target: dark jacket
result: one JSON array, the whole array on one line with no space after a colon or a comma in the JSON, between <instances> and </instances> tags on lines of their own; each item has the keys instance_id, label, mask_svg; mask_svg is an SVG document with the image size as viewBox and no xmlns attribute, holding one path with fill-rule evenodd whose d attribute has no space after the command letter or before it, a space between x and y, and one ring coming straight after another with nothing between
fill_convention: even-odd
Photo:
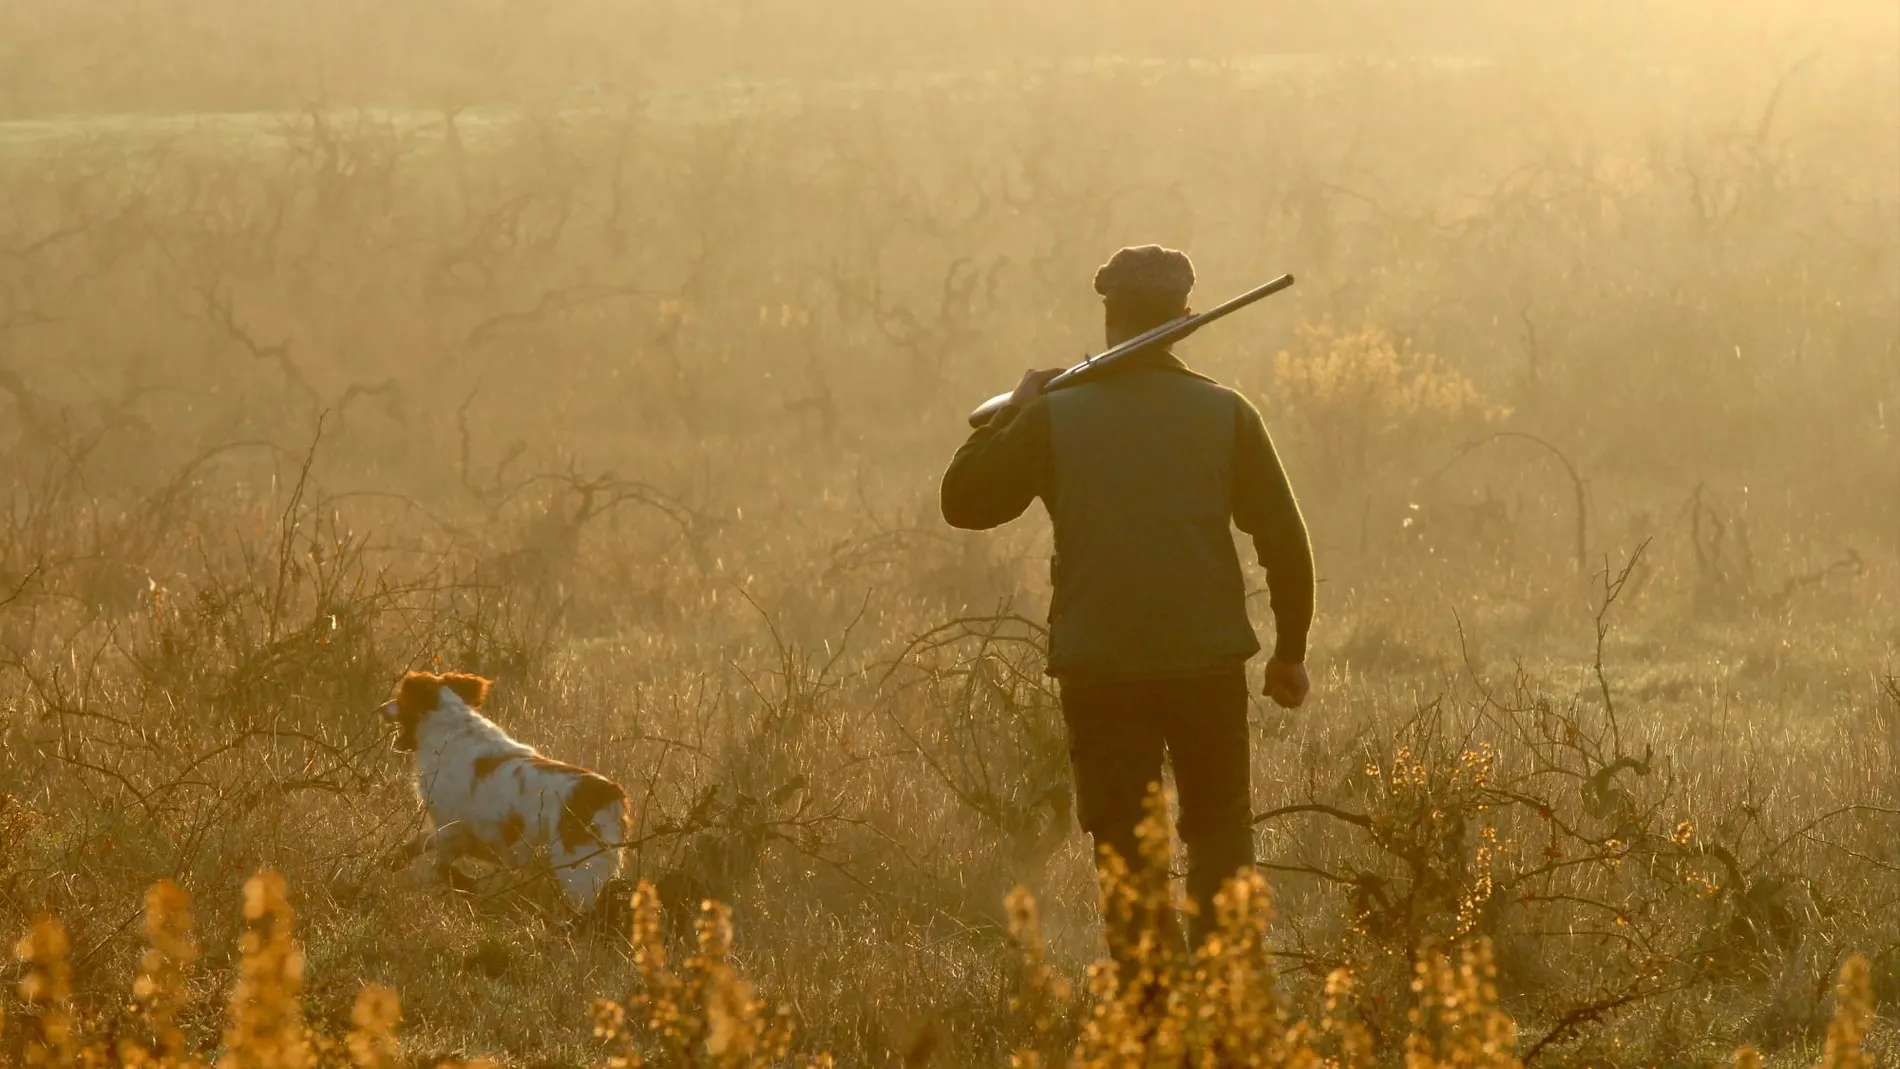
<instances>
[{"instance_id":1,"label":"dark jacket","mask_svg":"<svg viewBox=\"0 0 1900 1069\"><path fill-rule=\"evenodd\" d=\"M987 529L1009 522L1040 496L1051 516L1055 535L1049 673L1093 679L1135 679L1203 675L1244 662L1260 649L1246 612L1244 583L1229 523L1251 536L1266 574L1277 631L1275 657L1301 661L1314 608L1314 570L1305 523L1258 412L1241 396L1160 353L1127 362L1085 383L1049 393L1020 409L1007 406L960 448L943 479L940 504L946 521L963 529Z\"/></svg>"}]
</instances>

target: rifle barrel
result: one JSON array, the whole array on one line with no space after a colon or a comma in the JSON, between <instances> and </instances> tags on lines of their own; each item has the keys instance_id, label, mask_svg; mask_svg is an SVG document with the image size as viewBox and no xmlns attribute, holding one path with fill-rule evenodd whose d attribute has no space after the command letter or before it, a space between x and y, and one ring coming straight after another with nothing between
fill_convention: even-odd
<instances>
[{"instance_id":1,"label":"rifle barrel","mask_svg":"<svg viewBox=\"0 0 1900 1069\"><path fill-rule=\"evenodd\" d=\"M1158 344L1165 344L1291 286L1294 281L1292 274L1284 274L1269 282L1239 295L1208 311L1175 319L1111 347L1056 375L1042 388L1045 392L1071 385L1136 353ZM1009 400L1011 393L1002 393L988 400L970 414L969 422L972 427L983 427Z\"/></svg>"}]
</instances>

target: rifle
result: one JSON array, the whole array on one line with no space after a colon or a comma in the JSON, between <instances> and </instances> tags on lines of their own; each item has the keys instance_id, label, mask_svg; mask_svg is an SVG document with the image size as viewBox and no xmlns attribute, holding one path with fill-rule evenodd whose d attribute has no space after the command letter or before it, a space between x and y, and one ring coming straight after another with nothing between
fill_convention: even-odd
<instances>
[{"instance_id":1,"label":"rifle","mask_svg":"<svg viewBox=\"0 0 1900 1069\"><path fill-rule=\"evenodd\" d=\"M1042 388L1045 393L1078 382L1148 347L1177 340L1199 328L1291 286L1294 281L1292 274L1284 274L1267 283L1233 298L1206 312L1177 318L1120 343L1056 375ZM969 422L972 427L980 427L988 423L1013 395L1005 393L989 399L970 414Z\"/></svg>"}]
</instances>

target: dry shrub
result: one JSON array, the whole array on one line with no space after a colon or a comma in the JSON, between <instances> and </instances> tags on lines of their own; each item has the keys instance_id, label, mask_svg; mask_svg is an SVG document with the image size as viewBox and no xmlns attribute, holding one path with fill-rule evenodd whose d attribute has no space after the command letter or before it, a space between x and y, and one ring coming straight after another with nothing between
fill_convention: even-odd
<instances>
[{"instance_id":1,"label":"dry shrub","mask_svg":"<svg viewBox=\"0 0 1900 1069\"><path fill-rule=\"evenodd\" d=\"M1414 1033L1405 1041L1407 1069L1437 1069L1441 1067L1470 1067L1474 1069L1514 1069L1520 1065L1514 1053L1516 1046L1516 1024L1498 1008L1498 995L1489 942L1481 941L1462 953L1456 965L1445 953L1431 952L1417 963L1413 988L1418 1000L1410 1015Z\"/></svg>"},{"instance_id":2,"label":"dry shrub","mask_svg":"<svg viewBox=\"0 0 1900 1069\"><path fill-rule=\"evenodd\" d=\"M1231 881L1218 897L1219 927L1193 954L1181 954L1167 879L1168 839L1157 810L1142 825L1142 848L1152 864L1135 876L1111 854L1103 868L1104 904L1112 922L1139 921L1119 959L1104 959L1089 968L1090 1007L1072 1051L1057 1054L1060 1026L1051 1008L1070 996L1066 986L1048 967L1033 897L1020 888L1010 898L1011 930L1019 951L1023 982L1015 1007L1030 1015L1037 1043L1011 1059L1017 1069L1062 1065L1077 1069L1220 1065L1354 1069L1379 1065L1400 1054L1407 1069L1522 1069L1516 1023L1501 1007L1489 939L1421 953L1414 964L1410 1029L1396 1049L1380 1051L1361 1021L1366 1013L1353 972L1341 967L1327 976L1318 1024L1293 1016L1279 995L1279 980L1266 939L1270 916L1265 881L1255 872ZM1863 1069L1874 1064L1862 1047L1873 1015L1869 964L1856 955L1843 966L1821 1066L1825 1069ZM1734 1055L1737 1069L1760 1068L1761 1054L1745 1047Z\"/></svg>"},{"instance_id":3,"label":"dry shrub","mask_svg":"<svg viewBox=\"0 0 1900 1069\"><path fill-rule=\"evenodd\" d=\"M1328 324L1301 326L1295 349L1281 352L1275 365L1276 394L1289 420L1303 433L1328 482L1359 478L1415 454L1420 447L1441 444L1460 433L1509 416L1509 409L1489 399L1466 375L1372 325L1345 333Z\"/></svg>"},{"instance_id":4,"label":"dry shrub","mask_svg":"<svg viewBox=\"0 0 1900 1069\"><path fill-rule=\"evenodd\" d=\"M219 1069L303 1069L312 1064L311 1044L302 1018L303 954L291 939L292 912L288 900L288 887L282 876L267 870L248 880L244 890L245 932L240 940L241 960L239 981L230 999L230 1023L225 1034L226 1055L219 1061Z\"/></svg>"},{"instance_id":5,"label":"dry shrub","mask_svg":"<svg viewBox=\"0 0 1900 1069\"><path fill-rule=\"evenodd\" d=\"M219 1044L207 1033L195 1047L178 1020L192 1003L187 980L196 957L190 895L167 880L150 887L145 899L144 927L148 945L132 990L131 1013L151 1042L103 1014L85 1018L83 1034L72 998L71 945L64 928L52 917L42 917L16 949L24 967L18 991L26 1009L17 1050L26 1066L101 1069L251 1069L392 1069L411 1064L402 1055L394 1030L401 1016L397 993L383 986L367 986L357 994L351 1014L352 1029L339 1040L306 1024L303 994L303 953L291 936L293 916L284 877L266 869L245 883L245 922L227 1024ZM494 1062L442 1062L457 1069L492 1069ZM0 1015L0 1041L7 1021Z\"/></svg>"},{"instance_id":6,"label":"dry shrub","mask_svg":"<svg viewBox=\"0 0 1900 1069\"><path fill-rule=\"evenodd\" d=\"M145 1018L152 1043L151 1053L161 1062L185 1058L188 1040L178 1022L178 1013L184 1004L189 971L197 956L189 894L169 880L154 884L146 893L144 927L149 947L141 959L140 974L134 986L134 1005Z\"/></svg>"},{"instance_id":7,"label":"dry shrub","mask_svg":"<svg viewBox=\"0 0 1900 1069\"><path fill-rule=\"evenodd\" d=\"M28 1011L25 1021L28 1030L23 1049L23 1061L30 1067L67 1067L74 1064L76 1051L71 989L70 944L64 928L52 917L41 917L18 946L17 955L25 968L19 986L19 994Z\"/></svg>"},{"instance_id":8,"label":"dry shrub","mask_svg":"<svg viewBox=\"0 0 1900 1069\"><path fill-rule=\"evenodd\" d=\"M1873 1061L1864 1053L1863 1045L1868 1025L1873 1015L1873 1001L1870 966L1866 959L1855 955L1843 966L1837 991L1837 1005L1835 1013L1828 1027L1823 1064L1828 1069L1872 1069Z\"/></svg>"},{"instance_id":9,"label":"dry shrub","mask_svg":"<svg viewBox=\"0 0 1900 1069\"><path fill-rule=\"evenodd\" d=\"M361 990L355 1000L352 1011L352 1030L346 1042L352 1064L359 1069L394 1069L401 1064L399 1045L396 1040L395 1029L400 1020L400 1003L396 992L386 987L372 985Z\"/></svg>"},{"instance_id":10,"label":"dry shrub","mask_svg":"<svg viewBox=\"0 0 1900 1069\"><path fill-rule=\"evenodd\" d=\"M1010 897L1011 925L1021 958L1023 981L1017 1007L1032 1014L1037 1045L1014 1056L1018 1069L1064 1063L1076 1069L1193 1065L1352 1067L1376 1065L1378 1054L1361 1018L1352 971L1339 968L1328 977L1317 1027L1284 1004L1268 936L1271 912L1265 879L1252 871L1229 882L1217 897L1218 926L1191 954L1181 940L1167 873L1171 852L1161 796L1156 792L1139 833L1147 864L1133 871L1109 850L1102 869L1103 903L1114 954L1089 968L1089 1006L1072 1050L1063 1057L1050 1007L1068 995L1063 983L1048 971L1032 897L1021 888ZM1435 950L1420 957L1412 987L1411 1032L1402 1045L1408 1067L1515 1067L1515 1025L1499 1008L1488 944L1481 941L1450 954Z\"/></svg>"},{"instance_id":11,"label":"dry shrub","mask_svg":"<svg viewBox=\"0 0 1900 1069\"><path fill-rule=\"evenodd\" d=\"M733 936L729 909L720 903L705 901L695 927L698 953L686 959L683 977L669 969L659 896L653 886L643 881L635 891L633 941L642 990L622 1002L599 998L591 1007L596 1033L614 1052L611 1064L617 1067L691 1067L695 1069L748 1069L779 1065L790 1049L793 1033L790 1015L784 1009L771 1010L738 975L730 962ZM801 1066L830 1066L829 1056L800 1060Z\"/></svg>"},{"instance_id":12,"label":"dry shrub","mask_svg":"<svg viewBox=\"0 0 1900 1069\"><path fill-rule=\"evenodd\" d=\"M1049 964L1033 896L1019 888L1007 902L1023 974L1014 1008L1036 1039L1011 1059L1018 1069L1063 1065L1076 1069L1195 1065L1369 1069L1381 1055L1358 1020L1358 990L1349 969L1328 976L1317 1026L1293 1015L1282 999L1267 935L1271 913L1264 879L1252 872L1229 882L1217 898L1219 924L1192 954L1182 945L1167 875L1169 840L1156 803L1140 832L1148 864L1136 875L1111 855L1103 869L1103 903L1118 939L1116 954L1089 967L1087 1007ZM730 912L717 902L704 902L697 925L697 951L677 974L669 966L658 896L643 882L634 895L634 953L642 988L624 1001L595 999L590 1012L614 1069L764 1069L788 1064L794 1034L790 1014L761 1000L734 969ZM195 956L189 896L172 884L158 884L146 896L148 946L134 990L135 1005L155 1036L152 1047L109 1031L80 1035L72 1003L70 943L58 921L44 916L18 945L26 1021L20 1056L27 1066L145 1069L205 1069L210 1053L193 1053L173 1017L187 1005L186 974ZM244 886L246 928L218 1067L395 1069L406 1064L395 1034L402 1013L396 991L373 985L359 990L350 1013L352 1029L339 1041L308 1026L303 1012L301 952L292 937L287 885L280 875L265 869ZM1416 962L1410 1032L1401 1046L1407 1069L1517 1069L1515 1022L1500 1009L1488 942L1482 940L1449 953L1433 949ZM1857 956L1844 965L1822 1065L1826 1069L1865 1069L1872 1065L1862 1046L1873 1009L1868 962ZM1760 1054L1746 1047L1735 1055L1737 1069L1761 1065ZM1065 1052L1065 1017L1081 1012L1073 1047ZM815 1069L835 1064L820 1053L790 1063ZM439 1062L440 1067L493 1065L479 1062Z\"/></svg>"},{"instance_id":13,"label":"dry shrub","mask_svg":"<svg viewBox=\"0 0 1900 1069\"><path fill-rule=\"evenodd\" d=\"M1873 999L1870 964L1863 956L1849 957L1840 970L1834 1012L1827 1026L1820 1069L1870 1069L1877 1064L1864 1048L1867 1028L1873 1018ZM1762 1069L1765 1063L1761 1052L1751 1046L1736 1050L1733 1062L1735 1069Z\"/></svg>"}]
</instances>

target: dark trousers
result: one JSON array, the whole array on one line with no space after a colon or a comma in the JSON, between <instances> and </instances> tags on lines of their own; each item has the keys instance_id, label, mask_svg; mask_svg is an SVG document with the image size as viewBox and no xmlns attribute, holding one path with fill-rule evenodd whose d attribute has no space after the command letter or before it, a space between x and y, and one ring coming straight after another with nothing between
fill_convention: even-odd
<instances>
[{"instance_id":1,"label":"dark trousers","mask_svg":"<svg viewBox=\"0 0 1900 1069\"><path fill-rule=\"evenodd\" d=\"M1161 781L1164 756L1172 765L1179 804L1178 832L1188 852L1187 888L1198 909L1190 923L1189 936L1196 947L1215 926L1214 896L1225 882L1253 864L1248 721L1248 689L1244 665L1216 675L1195 678L1124 681L1062 680L1060 694L1068 731L1080 826L1093 837L1097 852L1109 845L1133 868L1141 865L1136 828L1145 816L1144 804L1150 785Z\"/></svg>"}]
</instances>

